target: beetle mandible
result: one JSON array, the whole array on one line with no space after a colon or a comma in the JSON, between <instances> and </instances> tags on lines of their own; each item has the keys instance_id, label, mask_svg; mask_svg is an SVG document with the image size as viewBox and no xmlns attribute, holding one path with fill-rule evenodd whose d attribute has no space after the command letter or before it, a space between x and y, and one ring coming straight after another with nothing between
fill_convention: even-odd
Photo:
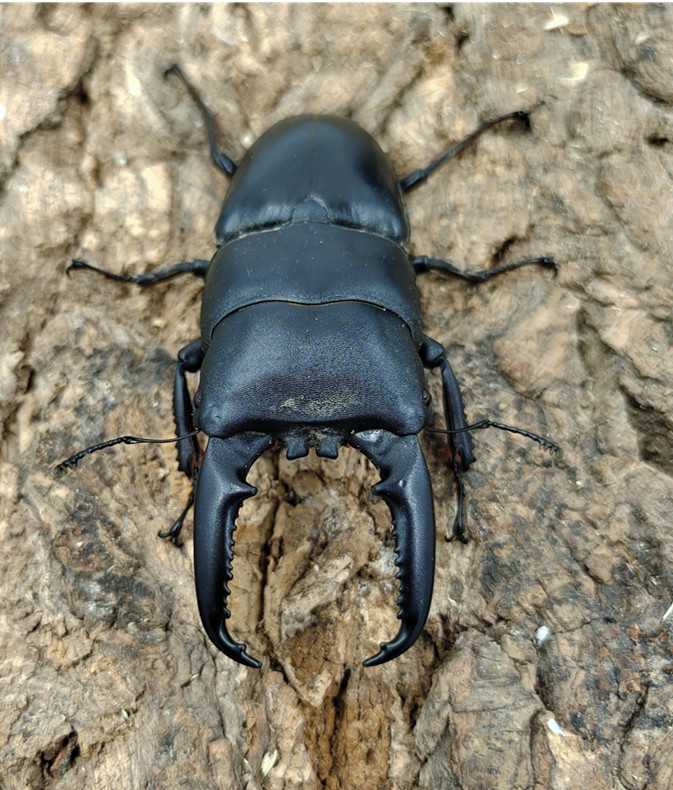
<instances>
[{"instance_id":1,"label":"beetle mandible","mask_svg":"<svg viewBox=\"0 0 673 790\"><path fill-rule=\"evenodd\" d=\"M160 534L176 542L186 514L194 503L194 568L199 612L208 637L226 656L253 668L261 665L227 630L235 522L242 500L257 493L245 478L255 460L271 447L284 446L288 459L300 458L314 448L318 456L334 459L344 444L358 449L374 463L382 477L372 490L386 501L392 516L400 588L399 633L363 664L371 667L397 657L414 643L426 623L433 588L435 535L432 488L418 434L435 419L423 369L438 369L442 379L448 462L459 495L453 535L464 541L462 474L474 461L468 430L492 426L527 436L560 455L557 445L545 437L489 420L468 426L459 387L442 345L423 334L416 274L436 269L477 283L530 263L556 269L551 257L530 258L479 272L466 272L447 260L408 255L410 231L404 196L489 128L511 119L528 124L528 114L520 110L487 122L425 167L400 180L377 142L352 120L327 115L302 115L279 122L254 143L239 165L217 148L214 118L178 66L166 70L180 78L205 118L212 161L232 179L216 227L217 250L210 262L198 259L141 275L118 275L74 259L68 269L89 269L110 279L149 285L187 272L205 278L201 317L201 336L180 350L175 374L174 419L179 469L194 483L188 503L170 531ZM157 441L125 436L87 448L60 463L53 472L59 477L87 454L114 444ZM192 403L186 374L200 372L200 383ZM209 438L203 456L196 437L200 431Z\"/></svg>"}]
</instances>

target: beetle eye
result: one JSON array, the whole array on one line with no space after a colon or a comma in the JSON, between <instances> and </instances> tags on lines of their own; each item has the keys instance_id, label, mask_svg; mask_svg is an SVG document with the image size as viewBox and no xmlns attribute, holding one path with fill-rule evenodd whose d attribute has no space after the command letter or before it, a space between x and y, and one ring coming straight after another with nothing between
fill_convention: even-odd
<instances>
[{"instance_id":1,"label":"beetle eye","mask_svg":"<svg viewBox=\"0 0 673 790\"><path fill-rule=\"evenodd\" d=\"M423 390L422 397L423 402L426 406L431 404L430 403L432 402L432 398L430 394L427 390Z\"/></svg>"},{"instance_id":2,"label":"beetle eye","mask_svg":"<svg viewBox=\"0 0 673 790\"><path fill-rule=\"evenodd\" d=\"M194 400L194 405L197 409L201 406L202 400L202 395L200 390L198 390L195 395Z\"/></svg>"}]
</instances>

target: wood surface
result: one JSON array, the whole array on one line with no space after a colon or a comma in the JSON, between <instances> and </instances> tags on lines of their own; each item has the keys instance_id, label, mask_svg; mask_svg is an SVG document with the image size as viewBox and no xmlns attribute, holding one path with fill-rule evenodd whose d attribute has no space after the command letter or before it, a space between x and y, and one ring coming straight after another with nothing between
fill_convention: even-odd
<instances>
[{"instance_id":1,"label":"wood surface","mask_svg":"<svg viewBox=\"0 0 673 790\"><path fill-rule=\"evenodd\" d=\"M673 787L673 615L673 444L671 439L673 375L673 5L288 5L0 5L0 362L0 788L303 790L513 790L660 790ZM517 109L534 110L530 133L509 125L489 134L409 196L413 254L445 257L474 270L541 253L555 256L559 272L524 269L477 287L433 273L419 277L426 331L447 347L471 420L489 417L553 436L566 456L557 463L534 443L492 430L473 435L477 462L466 476L468 545L446 542L456 502L438 436L423 436L437 502L437 565L432 609L423 635L403 657L379 668L364 669L360 662L397 631L394 550L388 509L369 492L377 473L360 454L344 449L336 462L266 454L250 472L260 494L240 512L230 628L264 663L259 672L229 662L207 641L198 617L193 587L191 516L179 550L155 537L177 517L190 491L170 445L115 448L84 461L75 475L56 481L51 466L83 446L122 434L170 437L173 366L178 349L197 336L202 283L190 277L143 290L80 273L64 276L71 256L120 272L138 272L213 254L212 233L227 183L208 158L202 119L178 82L161 76L172 62L181 63L216 114L222 148L236 159L273 123L292 114L325 112L349 116L374 135L404 177L489 118ZM430 389L439 404L439 382L433 375Z\"/></svg>"}]
</instances>

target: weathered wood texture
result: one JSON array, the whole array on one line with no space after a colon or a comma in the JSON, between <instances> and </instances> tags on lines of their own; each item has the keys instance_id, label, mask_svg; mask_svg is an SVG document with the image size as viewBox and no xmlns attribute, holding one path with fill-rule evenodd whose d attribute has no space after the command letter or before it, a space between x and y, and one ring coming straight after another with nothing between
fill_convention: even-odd
<instances>
[{"instance_id":1,"label":"weathered wood texture","mask_svg":"<svg viewBox=\"0 0 673 790\"><path fill-rule=\"evenodd\" d=\"M0 321L1 507L0 608L0 788L199 788L372 790L514 788L660 790L673 787L673 649L666 612L673 599L673 447L671 442L673 254L673 6L263 5L0 7ZM377 474L355 451L343 451L337 463L264 456L250 474L260 493L242 509L237 536L232 629L265 663L258 673L229 662L207 642L198 619L193 591L190 518L181 551L155 538L177 515L189 491L170 446L123 448L96 455L63 482L52 479L50 466L77 448L122 433L170 436L173 361L179 348L197 335L201 284L192 278L146 290L63 272L71 255L119 271L136 271L212 254L211 234L227 182L208 160L201 118L179 84L161 71L180 61L217 114L223 147L237 158L270 124L293 113L329 112L351 116L376 136L404 176L489 117L518 108L536 108L530 134L510 127L489 134L409 197L414 250L482 269L504 248L507 260L550 252L560 263L559 275L524 269L478 288L429 274L420 281L427 331L445 344L460 378L470 418L487 416L547 433L563 443L565 460L556 464L534 444L490 430L474 436L478 461L467 477L469 545L445 542L456 501L436 436L424 438L438 501L437 571L433 606L426 630L414 648L392 664L366 671L359 662L396 630L393 550L388 509L369 494Z\"/></svg>"}]
</instances>

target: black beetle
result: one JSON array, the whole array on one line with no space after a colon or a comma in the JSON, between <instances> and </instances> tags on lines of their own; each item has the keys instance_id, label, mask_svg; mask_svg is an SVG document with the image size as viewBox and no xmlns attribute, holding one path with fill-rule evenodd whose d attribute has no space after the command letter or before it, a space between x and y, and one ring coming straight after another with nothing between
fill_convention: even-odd
<instances>
[{"instance_id":1,"label":"black beetle","mask_svg":"<svg viewBox=\"0 0 673 790\"><path fill-rule=\"evenodd\" d=\"M441 345L423 334L416 274L436 268L475 282L532 263L555 268L551 257L531 258L481 272L464 272L449 261L409 256L406 247L410 233L404 195L488 128L512 118L528 123L526 112L514 112L486 123L424 168L400 180L375 140L354 122L340 117L307 115L286 119L269 130L250 148L239 166L216 148L214 118L176 65L168 69L182 80L205 117L212 159L232 180L216 226L217 250L211 262L197 259L144 275L117 275L75 260L68 269L90 269L112 279L146 285L186 272L205 277L200 338L180 350L175 377L174 404L179 467L194 483L188 506L165 536L176 542L187 510L194 503L194 565L199 612L209 638L228 657L254 668L261 665L229 634L226 625L235 520L242 501L257 491L245 479L255 459L272 447L285 446L288 458L304 457L312 446L320 457L335 458L343 444L358 448L375 464L383 478L372 490L387 501L393 520L400 588L399 633L363 664L369 667L393 659L414 644L427 619L433 586L435 535L431 483L417 434L432 424L433 412L423 370L438 368L442 377L449 465L455 475L459 498L453 536L463 539L461 474L474 461L468 429L494 426L528 436L554 452L560 451L552 441L523 430L487 420L470 427L466 422L459 386ZM54 469L57 476L76 464L86 454L113 444L146 441L135 437L120 437L75 454ZM201 372L199 387L192 404L185 373ZM203 458L195 435L201 431L209 437Z\"/></svg>"}]
</instances>

